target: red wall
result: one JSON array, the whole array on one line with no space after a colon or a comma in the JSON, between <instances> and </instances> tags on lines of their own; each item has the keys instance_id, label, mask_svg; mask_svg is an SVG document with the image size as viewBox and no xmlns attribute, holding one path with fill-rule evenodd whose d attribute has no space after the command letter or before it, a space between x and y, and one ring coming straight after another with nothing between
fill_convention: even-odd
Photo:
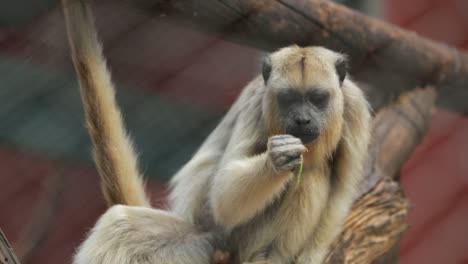
<instances>
[{"instance_id":1,"label":"red wall","mask_svg":"<svg viewBox=\"0 0 468 264\"><path fill-rule=\"evenodd\" d=\"M402 174L402 185L414 206L409 215L410 228L406 233L401 245L401 263L418 264L445 263L443 264L468 263L468 119L446 111L439 110L434 113L431 126L423 143L407 163ZM444 42L464 49L468 49L468 0L415 0L411 1L399 0L386 0L386 17L392 22L409 29L429 38Z\"/></svg>"}]
</instances>

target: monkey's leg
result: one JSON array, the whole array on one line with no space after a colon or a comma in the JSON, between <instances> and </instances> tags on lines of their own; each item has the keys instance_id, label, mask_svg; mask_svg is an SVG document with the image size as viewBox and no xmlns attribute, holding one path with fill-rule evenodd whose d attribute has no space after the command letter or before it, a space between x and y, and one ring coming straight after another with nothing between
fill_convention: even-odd
<instances>
[{"instance_id":1,"label":"monkey's leg","mask_svg":"<svg viewBox=\"0 0 468 264\"><path fill-rule=\"evenodd\" d=\"M214 252L210 234L197 232L193 226L173 214L161 210L139 207L117 205L110 208L98 221L96 225L91 231L88 237L80 247L74 259L74 264L136 264L206 264L211 263Z\"/></svg>"},{"instance_id":2,"label":"monkey's leg","mask_svg":"<svg viewBox=\"0 0 468 264\"><path fill-rule=\"evenodd\" d=\"M329 205L323 213L319 221L318 227L315 231L304 249L299 255L296 264L320 264L328 251L329 246L342 230L342 227L353 201L353 195L343 190L335 190L335 192L330 194L331 196L328 205Z\"/></svg>"},{"instance_id":3,"label":"monkey's leg","mask_svg":"<svg viewBox=\"0 0 468 264\"><path fill-rule=\"evenodd\" d=\"M293 175L291 172L301 164L300 155L304 154L305 148L299 139L288 135L275 136L270 138L268 144L268 148L266 152L250 158L242 158L232 159L218 171L214 178L211 189L210 198L214 217L217 222L227 228L232 228L247 221L265 208L283 189L285 183L291 179ZM236 156L242 157L246 155L238 154Z\"/></svg>"}]
</instances>

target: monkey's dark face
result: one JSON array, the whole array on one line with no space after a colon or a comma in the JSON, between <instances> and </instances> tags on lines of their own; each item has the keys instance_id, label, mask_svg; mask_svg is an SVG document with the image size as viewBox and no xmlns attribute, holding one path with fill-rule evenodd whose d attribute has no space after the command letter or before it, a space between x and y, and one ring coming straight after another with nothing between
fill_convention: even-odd
<instances>
[{"instance_id":1,"label":"monkey's dark face","mask_svg":"<svg viewBox=\"0 0 468 264\"><path fill-rule=\"evenodd\" d=\"M320 135L323 121L325 117L325 112L328 106L330 95L327 90L315 88L297 90L299 89L286 88L288 89L281 89L276 95L281 120L286 133L301 139L304 145L316 140Z\"/></svg>"},{"instance_id":2,"label":"monkey's dark face","mask_svg":"<svg viewBox=\"0 0 468 264\"><path fill-rule=\"evenodd\" d=\"M291 46L279 50L265 58L262 69L262 74L267 93L265 93L267 99L263 105L266 118L271 133L286 133L302 139L303 144L308 144L318 139L321 133L325 135L332 126L341 127L337 123L343 110L343 99L341 89L346 77L346 61L345 56L322 47L307 47Z\"/></svg>"}]
</instances>

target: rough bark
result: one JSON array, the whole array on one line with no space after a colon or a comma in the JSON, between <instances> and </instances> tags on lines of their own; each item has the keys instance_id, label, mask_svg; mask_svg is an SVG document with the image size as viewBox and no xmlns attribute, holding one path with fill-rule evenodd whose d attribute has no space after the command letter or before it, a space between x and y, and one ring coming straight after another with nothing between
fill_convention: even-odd
<instances>
[{"instance_id":1,"label":"rough bark","mask_svg":"<svg viewBox=\"0 0 468 264\"><path fill-rule=\"evenodd\" d=\"M397 183L389 178L385 178L378 182L370 192L366 194L356 202L350 214L347 219L344 229L338 240L333 244L325 263L353 263L360 264L371 263L383 257L399 240L402 234L407 228L406 218L410 205Z\"/></svg>"},{"instance_id":2,"label":"rough bark","mask_svg":"<svg viewBox=\"0 0 468 264\"><path fill-rule=\"evenodd\" d=\"M380 180L385 177L397 178L400 168L409 157L413 151L422 140L429 125L434 102L436 97L436 93L434 88L426 88L424 89L419 89L401 96L395 104L388 106L377 113L373 120L373 141L370 146L369 157L365 167L365 179L360 189L361 194L365 194Z\"/></svg>"},{"instance_id":3,"label":"rough bark","mask_svg":"<svg viewBox=\"0 0 468 264\"><path fill-rule=\"evenodd\" d=\"M214 33L224 38L270 51L289 44L310 45L322 45L349 55L351 59L351 73L360 81L370 84L367 92L375 109L387 104L403 92L428 85L433 85L441 90L442 105L468 114L468 106L465 102L468 97L468 56L452 48L421 37L413 33L356 12L327 0L241 0L237 1L219 0L195 0L191 1L175 0L138 0L130 2L153 15L174 15L192 26L196 26L205 31Z\"/></svg>"},{"instance_id":4,"label":"rough bark","mask_svg":"<svg viewBox=\"0 0 468 264\"><path fill-rule=\"evenodd\" d=\"M425 90L417 90L401 98L398 103L384 109L377 114L373 126L374 138L365 174L365 179L361 187L362 197L356 201L344 227L344 231L331 247L325 263L395 263L398 259L398 243L402 234L407 227L406 216L410 208L410 204L396 181L393 180L406 160L423 138L427 129L435 99L434 89L430 88Z\"/></svg>"}]
</instances>

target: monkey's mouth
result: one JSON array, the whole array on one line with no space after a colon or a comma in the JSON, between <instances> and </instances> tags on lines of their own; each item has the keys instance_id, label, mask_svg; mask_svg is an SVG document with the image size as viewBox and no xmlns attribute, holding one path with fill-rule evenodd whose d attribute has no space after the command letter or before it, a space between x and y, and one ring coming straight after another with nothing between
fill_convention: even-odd
<instances>
[{"instance_id":1,"label":"monkey's mouth","mask_svg":"<svg viewBox=\"0 0 468 264\"><path fill-rule=\"evenodd\" d=\"M303 144L307 144L312 142L316 140L319 136L319 133L289 133L293 136L299 138L302 142Z\"/></svg>"}]
</instances>

